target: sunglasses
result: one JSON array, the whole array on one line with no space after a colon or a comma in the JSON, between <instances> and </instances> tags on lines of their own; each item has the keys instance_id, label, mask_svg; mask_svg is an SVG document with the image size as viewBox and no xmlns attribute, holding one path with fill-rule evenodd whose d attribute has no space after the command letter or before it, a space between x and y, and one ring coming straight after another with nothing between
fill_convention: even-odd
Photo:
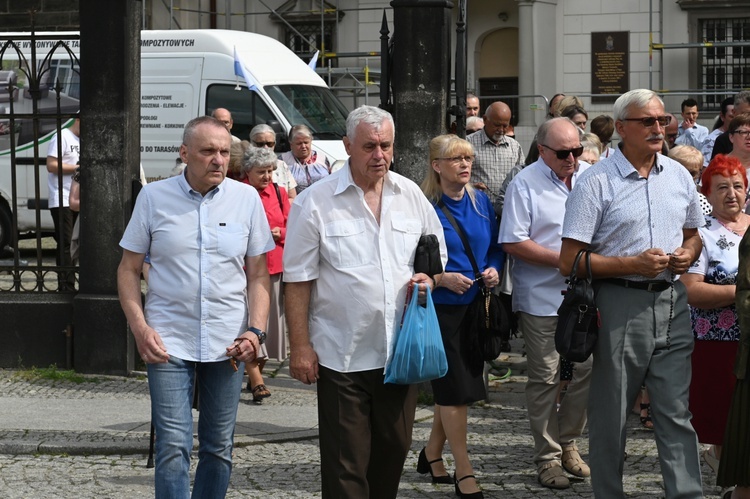
<instances>
[{"instance_id":1,"label":"sunglasses","mask_svg":"<svg viewBox=\"0 0 750 499\"><path fill-rule=\"evenodd\" d=\"M576 159L582 155L584 149L582 145L578 147L573 149L563 150L556 150L544 145L541 146L544 147L555 153L557 158L561 160L564 160L568 158L571 153Z\"/></svg>"},{"instance_id":2,"label":"sunglasses","mask_svg":"<svg viewBox=\"0 0 750 499\"><path fill-rule=\"evenodd\" d=\"M621 121L628 121L639 122L645 127L649 128L653 126L656 122L662 127L668 126L671 122L671 116L662 116L658 117L654 117L632 118L625 118Z\"/></svg>"},{"instance_id":3,"label":"sunglasses","mask_svg":"<svg viewBox=\"0 0 750 499\"><path fill-rule=\"evenodd\" d=\"M267 142L261 142L253 141L254 145L257 147L266 147L271 148L275 147L275 141Z\"/></svg>"}]
</instances>

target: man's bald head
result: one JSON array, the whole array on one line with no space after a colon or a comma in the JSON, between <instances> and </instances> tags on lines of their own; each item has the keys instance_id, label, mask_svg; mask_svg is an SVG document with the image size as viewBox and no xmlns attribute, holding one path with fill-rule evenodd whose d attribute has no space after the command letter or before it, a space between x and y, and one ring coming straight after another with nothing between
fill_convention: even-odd
<instances>
[{"instance_id":1,"label":"man's bald head","mask_svg":"<svg viewBox=\"0 0 750 499\"><path fill-rule=\"evenodd\" d=\"M506 131L510 125L512 113L508 105L499 101L491 104L486 110L483 118L484 124L484 131L489 138L495 142L499 142L504 136Z\"/></svg>"}]
</instances>

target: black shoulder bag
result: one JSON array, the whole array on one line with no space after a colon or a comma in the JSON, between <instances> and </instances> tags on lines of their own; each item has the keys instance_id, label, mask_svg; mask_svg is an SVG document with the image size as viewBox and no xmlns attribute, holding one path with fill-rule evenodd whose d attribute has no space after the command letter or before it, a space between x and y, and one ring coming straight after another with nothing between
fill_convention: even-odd
<instances>
[{"instance_id":1,"label":"black shoulder bag","mask_svg":"<svg viewBox=\"0 0 750 499\"><path fill-rule=\"evenodd\" d=\"M567 280L568 286L561 305L558 310L558 321L555 334L555 344L557 352L570 362L582 362L588 359L592 352L597 340L600 323L599 312L595 302L591 265L591 250L581 249L577 254L570 275ZM586 277L577 277L577 270L581 257L585 254Z\"/></svg>"},{"instance_id":2,"label":"black shoulder bag","mask_svg":"<svg viewBox=\"0 0 750 499\"><path fill-rule=\"evenodd\" d=\"M498 297L480 283L480 291L469 306L463 323L464 329L468 336L466 355L469 361L468 365L472 370L483 369L484 361L495 360L503 350L509 351L509 344L511 324L507 311L502 305ZM460 238L473 269L475 278L481 280L481 274L466 236L461 227L441 200L437 203Z\"/></svg>"},{"instance_id":3,"label":"black shoulder bag","mask_svg":"<svg viewBox=\"0 0 750 499\"><path fill-rule=\"evenodd\" d=\"M421 235L416 249L413 267L415 273L424 273L431 277L441 274L443 269L440 253L439 241L436 235L433 234Z\"/></svg>"}]
</instances>

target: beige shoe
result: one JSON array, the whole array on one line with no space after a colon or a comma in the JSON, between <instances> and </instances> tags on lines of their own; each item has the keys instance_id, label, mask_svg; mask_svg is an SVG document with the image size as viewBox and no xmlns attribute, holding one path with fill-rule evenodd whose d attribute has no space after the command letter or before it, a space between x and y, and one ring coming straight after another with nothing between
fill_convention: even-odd
<instances>
[{"instance_id":1,"label":"beige shoe","mask_svg":"<svg viewBox=\"0 0 750 499\"><path fill-rule=\"evenodd\" d=\"M589 477L591 473L588 465L582 459L575 444L571 444L562 447L562 466L568 473L581 478Z\"/></svg>"},{"instance_id":2,"label":"beige shoe","mask_svg":"<svg viewBox=\"0 0 750 499\"><path fill-rule=\"evenodd\" d=\"M562 468L556 461L550 461L538 468L538 480L541 485L548 488L557 489L565 489L570 487L569 479L564 474Z\"/></svg>"}]
</instances>

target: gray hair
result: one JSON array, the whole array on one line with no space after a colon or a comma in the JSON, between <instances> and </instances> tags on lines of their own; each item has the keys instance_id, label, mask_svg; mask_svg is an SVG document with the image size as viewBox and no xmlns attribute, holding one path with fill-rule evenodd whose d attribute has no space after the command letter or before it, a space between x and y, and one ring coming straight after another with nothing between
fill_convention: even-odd
<instances>
[{"instance_id":1,"label":"gray hair","mask_svg":"<svg viewBox=\"0 0 750 499\"><path fill-rule=\"evenodd\" d=\"M221 127L227 134L229 137L229 132L223 123L215 118L210 116L199 116L189 121L185 126L183 134L182 143L186 145L191 141L198 127L207 124L216 127Z\"/></svg>"},{"instance_id":2,"label":"gray hair","mask_svg":"<svg viewBox=\"0 0 750 499\"><path fill-rule=\"evenodd\" d=\"M466 123L466 127L468 128L479 123L481 123L482 127L484 126L484 122L482 118L478 116L472 116L467 118Z\"/></svg>"},{"instance_id":3,"label":"gray hair","mask_svg":"<svg viewBox=\"0 0 750 499\"><path fill-rule=\"evenodd\" d=\"M629 117L630 107L644 108L652 99L657 99L662 106L664 106L663 102L654 91L646 89L636 89L625 93L618 98L615 103L613 109L613 115L615 120L622 120Z\"/></svg>"},{"instance_id":4,"label":"gray hair","mask_svg":"<svg viewBox=\"0 0 750 499\"><path fill-rule=\"evenodd\" d=\"M291 127L289 134L289 141L293 142L297 136L301 135L312 140L313 136L312 132L308 126L304 125L295 125Z\"/></svg>"},{"instance_id":5,"label":"gray hair","mask_svg":"<svg viewBox=\"0 0 750 499\"><path fill-rule=\"evenodd\" d=\"M251 140L258 135L265 133L272 133L275 137L275 132L272 127L266 124L259 124L252 128L249 134L250 141Z\"/></svg>"},{"instance_id":6,"label":"gray hair","mask_svg":"<svg viewBox=\"0 0 750 499\"><path fill-rule=\"evenodd\" d=\"M372 106L362 105L349 113L346 122L346 134L350 141L355 141L356 129L360 123L365 123L379 131L385 121L389 121L395 133L395 126L392 115L388 111Z\"/></svg>"},{"instance_id":7,"label":"gray hair","mask_svg":"<svg viewBox=\"0 0 750 499\"><path fill-rule=\"evenodd\" d=\"M547 137L552 127L557 123L563 122L567 122L571 125L577 130L580 131L580 129L571 119L564 117L558 117L547 120L543 123L539 128L537 132L537 143L540 145L547 145Z\"/></svg>"},{"instance_id":8,"label":"gray hair","mask_svg":"<svg viewBox=\"0 0 750 499\"><path fill-rule=\"evenodd\" d=\"M275 169L277 165L277 158L271 149L250 147L245 152L241 161L241 165L243 172L248 172L254 168L259 167L267 167L271 166Z\"/></svg>"},{"instance_id":9,"label":"gray hair","mask_svg":"<svg viewBox=\"0 0 750 499\"><path fill-rule=\"evenodd\" d=\"M736 94L734 98L734 105L737 106L741 104L750 104L750 91L747 90L743 90Z\"/></svg>"}]
</instances>

